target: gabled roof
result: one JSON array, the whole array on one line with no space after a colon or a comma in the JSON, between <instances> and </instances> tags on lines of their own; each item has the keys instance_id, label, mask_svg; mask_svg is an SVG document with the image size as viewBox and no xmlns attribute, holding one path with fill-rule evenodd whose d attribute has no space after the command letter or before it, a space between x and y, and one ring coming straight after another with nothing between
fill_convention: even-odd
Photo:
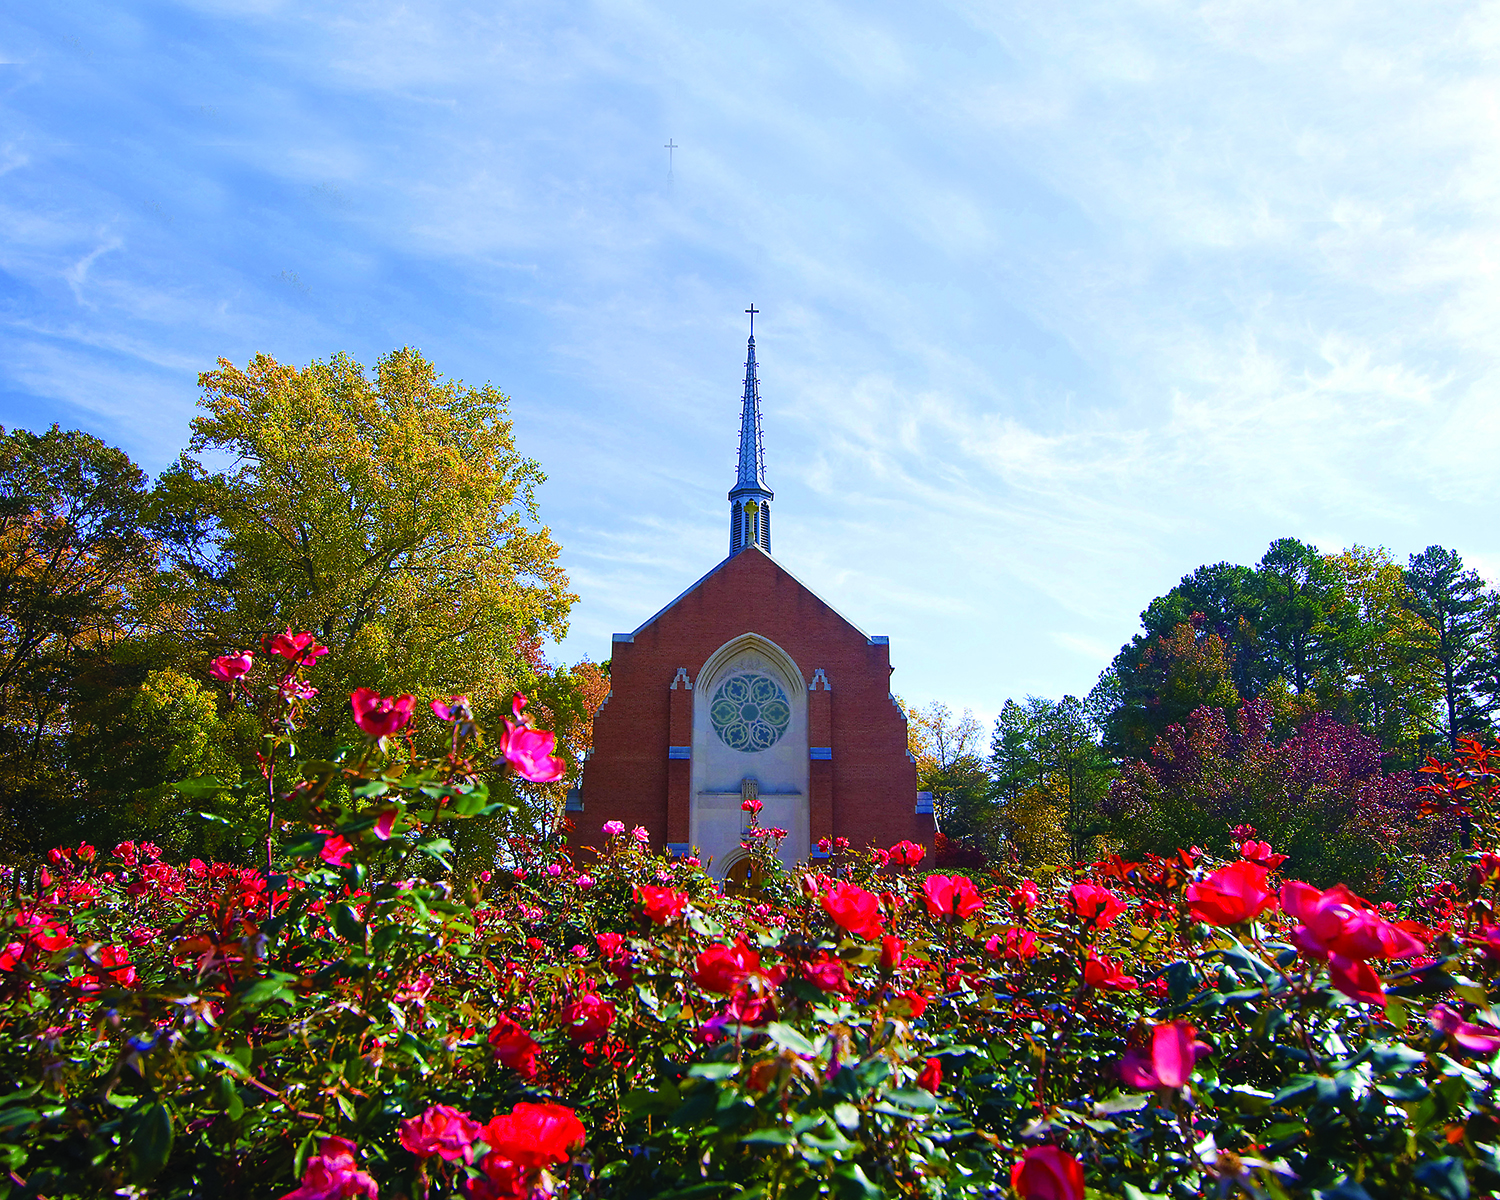
<instances>
[{"instance_id":1,"label":"gabled roof","mask_svg":"<svg viewBox=\"0 0 1500 1200\"><path fill-rule=\"evenodd\" d=\"M635 637L675 607L683 600L724 569L739 556L748 553L755 553L761 555L776 568L820 602L861 637L869 641L869 635L830 604L757 545L752 543L732 553L634 630L630 637Z\"/></svg>"}]
</instances>

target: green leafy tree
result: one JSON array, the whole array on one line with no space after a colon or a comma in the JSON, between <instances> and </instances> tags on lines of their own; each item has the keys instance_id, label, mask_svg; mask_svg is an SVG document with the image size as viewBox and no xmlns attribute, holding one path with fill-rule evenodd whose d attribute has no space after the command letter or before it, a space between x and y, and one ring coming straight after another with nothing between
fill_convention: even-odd
<instances>
[{"instance_id":1,"label":"green leafy tree","mask_svg":"<svg viewBox=\"0 0 1500 1200\"><path fill-rule=\"evenodd\" d=\"M1376 736L1407 766L1419 765L1424 740L1430 740L1431 725L1442 695L1439 676L1428 667L1422 643L1422 625L1412 608L1412 600L1402 568L1385 549L1355 546L1327 559L1339 576L1354 618L1341 627L1339 655L1344 670L1342 702L1336 706L1343 716Z\"/></svg>"},{"instance_id":2,"label":"green leafy tree","mask_svg":"<svg viewBox=\"0 0 1500 1200\"><path fill-rule=\"evenodd\" d=\"M1311 691L1321 682L1333 682L1335 689L1342 678L1340 657L1341 637L1352 616L1337 568L1313 546L1293 538L1281 538L1272 543L1255 570L1255 587L1259 601L1258 638L1265 651L1268 675L1284 677L1299 696Z\"/></svg>"},{"instance_id":3,"label":"green leafy tree","mask_svg":"<svg viewBox=\"0 0 1500 1200\"><path fill-rule=\"evenodd\" d=\"M173 784L206 776L230 783L240 777L235 755L255 746L253 717L242 710L225 713L213 688L174 670L153 670L139 686L117 688L75 704L69 756L83 779L87 797L78 807L79 826L72 836L93 838L108 844L127 838L149 840L178 855L235 856L239 851L226 835L226 821L258 825L264 821L263 810L238 812L233 795L222 795L211 808L220 821L204 822L184 800Z\"/></svg>"},{"instance_id":4,"label":"green leafy tree","mask_svg":"<svg viewBox=\"0 0 1500 1200\"><path fill-rule=\"evenodd\" d=\"M561 636L572 600L550 531L539 523L536 491L545 476L515 445L507 398L495 388L446 380L416 351L405 347L381 358L371 373L343 354L299 369L259 354L242 370L226 361L200 377L204 413L195 420L189 450L163 478L164 507L176 520L176 568L188 588L188 638L201 655L253 647L284 626L312 630L331 653L320 666L321 696L309 706L307 735L324 746L350 729L347 696L356 685L425 696L468 693L480 715L504 711L514 688L541 687L552 708L566 707L567 672L540 675L527 653L543 636Z\"/></svg>"},{"instance_id":5,"label":"green leafy tree","mask_svg":"<svg viewBox=\"0 0 1500 1200\"><path fill-rule=\"evenodd\" d=\"M1419 659L1431 673L1440 693L1437 717L1441 734L1451 755L1461 735L1487 735L1498 698L1489 693L1488 682L1495 669L1493 637L1497 600L1476 571L1464 568L1460 554L1435 545L1411 557L1403 580L1407 588L1402 602L1416 620L1415 643Z\"/></svg>"},{"instance_id":6,"label":"green leafy tree","mask_svg":"<svg viewBox=\"0 0 1500 1200\"><path fill-rule=\"evenodd\" d=\"M78 801L78 785L65 753L71 708L80 691L106 686L116 673L114 661L121 645L140 634L157 565L157 546L148 514L150 497L146 476L124 453L87 434L53 427L45 433L0 430L0 811L0 837L13 853L35 852L51 844L51 831Z\"/></svg>"},{"instance_id":7,"label":"green leafy tree","mask_svg":"<svg viewBox=\"0 0 1500 1200\"><path fill-rule=\"evenodd\" d=\"M1148 643L1133 664L1117 661L1115 686L1119 701L1105 719L1105 745L1117 758L1143 758L1162 732L1202 706L1234 711L1242 700L1234 684L1234 657L1232 647L1199 613L1190 620Z\"/></svg>"},{"instance_id":8,"label":"green leafy tree","mask_svg":"<svg viewBox=\"0 0 1500 1200\"><path fill-rule=\"evenodd\" d=\"M935 701L923 709L908 710L908 728L917 767L919 789L932 792L937 823L948 839L986 849L991 825L990 779L980 752L982 728L969 709L957 718L947 706Z\"/></svg>"},{"instance_id":9,"label":"green leafy tree","mask_svg":"<svg viewBox=\"0 0 1500 1200\"><path fill-rule=\"evenodd\" d=\"M1068 862L1082 861L1094 837L1109 828L1099 811L1114 773L1113 764L1101 746L1085 701L1070 695L1057 702L1030 695L1021 704L1009 699L997 719L991 742L990 766L994 793L1004 811L1008 835L1020 846L1045 841L1028 827L1043 812L1049 830L1054 824Z\"/></svg>"}]
</instances>

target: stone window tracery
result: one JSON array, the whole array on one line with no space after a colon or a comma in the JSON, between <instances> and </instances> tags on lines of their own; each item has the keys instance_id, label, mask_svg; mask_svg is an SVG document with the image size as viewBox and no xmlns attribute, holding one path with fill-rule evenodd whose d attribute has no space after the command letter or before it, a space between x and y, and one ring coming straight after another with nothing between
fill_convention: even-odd
<instances>
[{"instance_id":1,"label":"stone window tracery","mask_svg":"<svg viewBox=\"0 0 1500 1200\"><path fill-rule=\"evenodd\" d=\"M720 684L710 704L709 715L716 734L725 745L736 751L755 752L770 748L782 737L790 722L792 711L786 693L775 680L764 674L746 672L734 674Z\"/></svg>"}]
</instances>

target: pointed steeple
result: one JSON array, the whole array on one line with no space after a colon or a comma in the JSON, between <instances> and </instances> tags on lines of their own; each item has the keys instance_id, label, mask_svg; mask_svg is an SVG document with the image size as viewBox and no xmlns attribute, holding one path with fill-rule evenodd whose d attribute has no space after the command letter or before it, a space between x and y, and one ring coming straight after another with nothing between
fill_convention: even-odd
<instances>
[{"instance_id":1,"label":"pointed steeple","mask_svg":"<svg viewBox=\"0 0 1500 1200\"><path fill-rule=\"evenodd\" d=\"M765 482L764 454L753 327L753 317L758 312L753 305L747 311L752 319L746 362L736 485L727 495L731 505L730 553L753 544L770 553L770 502L775 496Z\"/></svg>"}]
</instances>

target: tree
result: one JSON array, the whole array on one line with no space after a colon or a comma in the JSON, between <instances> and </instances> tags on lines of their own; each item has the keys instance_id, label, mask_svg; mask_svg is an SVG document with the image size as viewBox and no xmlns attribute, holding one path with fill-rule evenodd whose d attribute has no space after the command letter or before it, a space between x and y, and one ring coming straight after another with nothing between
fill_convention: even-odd
<instances>
[{"instance_id":1,"label":"tree","mask_svg":"<svg viewBox=\"0 0 1500 1200\"><path fill-rule=\"evenodd\" d=\"M99 683L118 644L139 630L142 602L157 569L157 547L146 513L149 497L144 473L122 452L89 435L53 426L47 433L0 430L0 808L0 833L13 851L35 851L47 844L46 831L59 813L77 800L77 780L68 768L64 742L69 726L69 711L86 673Z\"/></svg>"},{"instance_id":2,"label":"tree","mask_svg":"<svg viewBox=\"0 0 1500 1200\"><path fill-rule=\"evenodd\" d=\"M1403 570L1386 549L1355 546L1327 559L1338 575L1352 615L1339 632L1344 694L1337 706L1347 719L1379 737L1402 762L1414 767L1420 762L1423 739L1428 735L1442 695L1438 676L1424 664L1420 622L1415 614Z\"/></svg>"},{"instance_id":3,"label":"tree","mask_svg":"<svg viewBox=\"0 0 1500 1200\"><path fill-rule=\"evenodd\" d=\"M1417 827L1415 818L1419 805L1415 778L1409 771L1386 775L1381 767L1384 752L1378 740L1323 713L1315 714L1287 739L1277 741L1272 732L1274 714L1270 702L1262 699L1241 706L1236 733L1223 710L1205 707L1166 731L1146 760L1131 764L1111 788L1106 806L1128 855L1169 854L1184 845L1200 845L1220 854L1235 849L1234 827L1250 825L1288 857L1287 873L1324 887L1343 880L1362 891L1394 889L1402 849L1434 850L1443 841L1436 826ZM1419 848L1412 840L1428 838Z\"/></svg>"},{"instance_id":4,"label":"tree","mask_svg":"<svg viewBox=\"0 0 1500 1200\"><path fill-rule=\"evenodd\" d=\"M331 651L317 672L323 695L309 712L310 728L326 742L350 728L347 695L357 684L383 690L467 695L486 717L506 709L512 689L535 682L527 645L564 632L572 597L549 530L540 525L535 491L545 477L536 462L517 451L503 393L443 379L419 353L407 347L380 358L372 374L343 354L298 369L258 354L243 371L226 361L200 376L204 414L195 419L189 449L163 479L163 509L175 522L175 567L188 588L187 635L199 655L254 647L285 626L312 630ZM199 456L230 463L213 471Z\"/></svg>"},{"instance_id":5,"label":"tree","mask_svg":"<svg viewBox=\"0 0 1500 1200\"><path fill-rule=\"evenodd\" d=\"M1293 538L1282 538L1274 541L1255 569L1255 588L1259 602L1257 626L1270 674L1285 677L1299 696L1312 690L1316 683L1329 677L1340 679L1338 654L1341 633L1347 626L1350 614L1338 571L1315 547Z\"/></svg>"},{"instance_id":6,"label":"tree","mask_svg":"<svg viewBox=\"0 0 1500 1200\"><path fill-rule=\"evenodd\" d=\"M988 827L990 779L979 751L982 728L969 709L957 718L947 706L935 701L922 710L907 710L909 743L917 763L918 787L932 793L937 824L952 841L984 847Z\"/></svg>"},{"instance_id":7,"label":"tree","mask_svg":"<svg viewBox=\"0 0 1500 1200\"><path fill-rule=\"evenodd\" d=\"M1193 614L1192 618L1146 644L1133 665L1124 664L1118 673L1120 702L1105 720L1105 746L1122 759L1143 757L1163 731L1202 706L1236 710L1241 698L1233 683L1234 659L1232 648L1201 614Z\"/></svg>"},{"instance_id":8,"label":"tree","mask_svg":"<svg viewBox=\"0 0 1500 1200\"><path fill-rule=\"evenodd\" d=\"M1500 701L1486 686L1496 667L1492 639L1498 601L1475 570L1465 570L1459 553L1434 545L1411 557L1403 579L1407 590L1401 601L1416 620L1415 645L1419 660L1427 665L1438 685L1440 728L1451 755L1457 748L1458 739L1463 733L1484 737L1490 730L1489 717Z\"/></svg>"},{"instance_id":9,"label":"tree","mask_svg":"<svg viewBox=\"0 0 1500 1200\"><path fill-rule=\"evenodd\" d=\"M1004 810L1008 834L1021 847L1047 840L1027 826L1043 812L1049 829L1055 825L1067 862L1082 861L1092 838L1108 827L1099 819L1100 807L1113 774L1112 764L1100 745L1084 701L1070 695L1057 702L1029 695L1021 705L1009 699L999 715L992 738L990 762L994 793Z\"/></svg>"}]
</instances>

